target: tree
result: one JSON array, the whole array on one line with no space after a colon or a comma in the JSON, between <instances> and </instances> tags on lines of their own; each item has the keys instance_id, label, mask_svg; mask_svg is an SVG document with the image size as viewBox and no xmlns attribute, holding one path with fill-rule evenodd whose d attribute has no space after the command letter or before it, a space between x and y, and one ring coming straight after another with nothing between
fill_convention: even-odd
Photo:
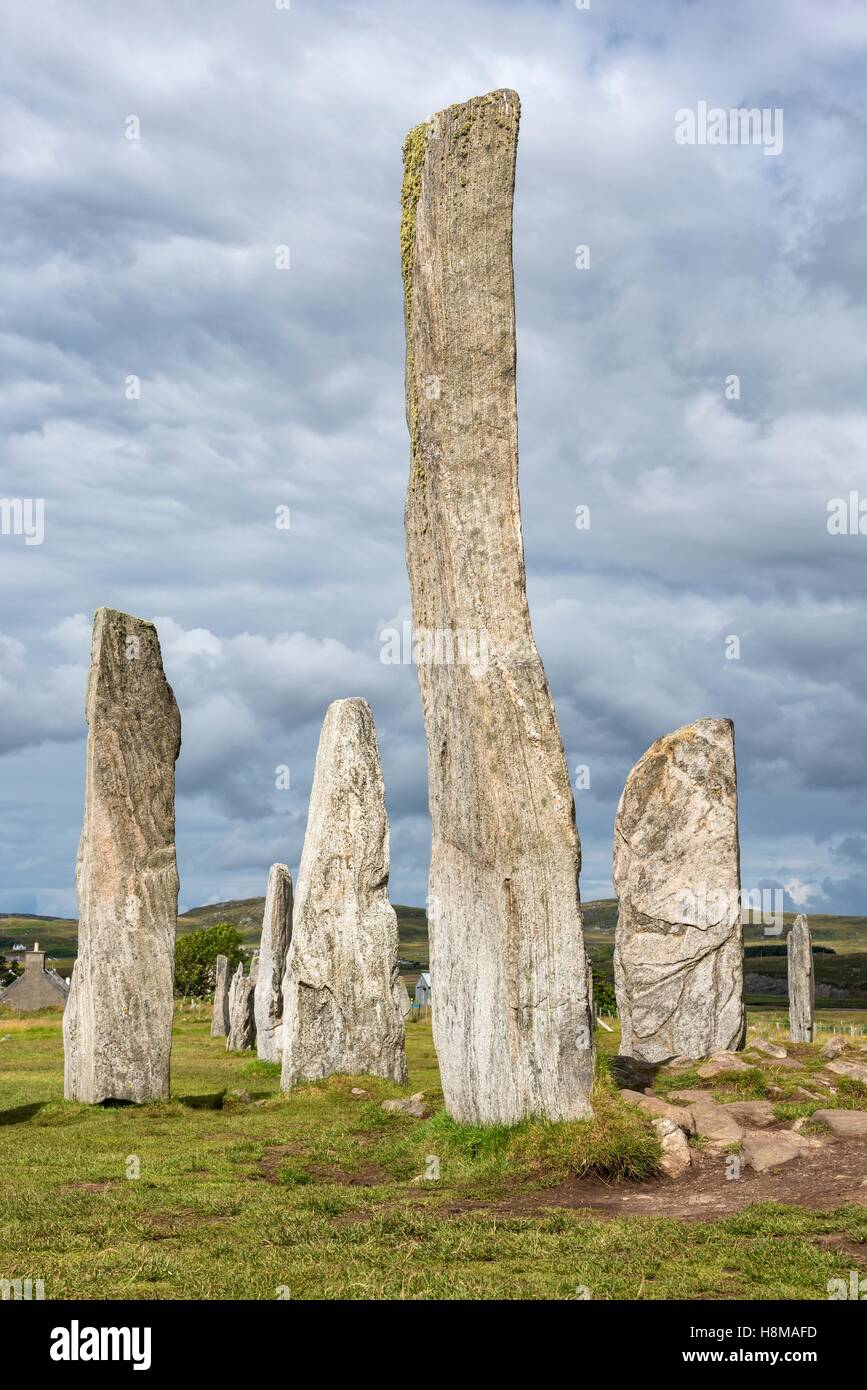
<instances>
[{"instance_id":1,"label":"tree","mask_svg":"<svg viewBox=\"0 0 867 1390\"><path fill-rule=\"evenodd\" d=\"M177 939L175 961L175 991L177 995L201 998L212 993L215 985L217 955L223 954L228 958L230 975L234 972L238 964L246 960L247 954L243 945L243 938L235 925L229 922L222 922L205 929L188 933Z\"/></svg>"}]
</instances>

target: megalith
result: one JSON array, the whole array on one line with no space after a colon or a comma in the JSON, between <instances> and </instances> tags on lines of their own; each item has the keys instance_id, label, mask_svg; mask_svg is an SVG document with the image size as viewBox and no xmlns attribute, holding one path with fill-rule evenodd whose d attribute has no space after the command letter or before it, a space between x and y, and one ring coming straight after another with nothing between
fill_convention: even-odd
<instances>
[{"instance_id":1,"label":"megalith","mask_svg":"<svg viewBox=\"0 0 867 1390\"><path fill-rule=\"evenodd\" d=\"M294 908L292 932L283 984L283 1088L336 1073L366 1073L400 1082L406 1079L404 1024L400 986L397 918L388 898L389 836L379 752L372 713L366 701L354 698L333 701L326 714L318 747Z\"/></svg>"},{"instance_id":2,"label":"megalith","mask_svg":"<svg viewBox=\"0 0 867 1390\"><path fill-rule=\"evenodd\" d=\"M164 674L158 637L153 623L104 607L95 614L86 702L87 738L84 816L76 870L79 911L78 953L64 1019L65 1097L93 1104L114 1100L142 1103L169 1096L178 882L175 845L175 764L180 748L180 717L175 698Z\"/></svg>"},{"instance_id":3,"label":"megalith","mask_svg":"<svg viewBox=\"0 0 867 1390\"><path fill-rule=\"evenodd\" d=\"M257 1054L259 1059L271 1062L282 1062L282 1025L283 1003L282 986L287 954L292 932L293 898L293 885L290 870L285 864L273 864L269 872L259 952L259 960L254 1003Z\"/></svg>"},{"instance_id":4,"label":"megalith","mask_svg":"<svg viewBox=\"0 0 867 1390\"><path fill-rule=\"evenodd\" d=\"M593 1042L578 882L580 851L571 786L554 705L532 632L527 601L518 486L515 313L512 262L512 210L520 104L515 91L499 90L444 110L410 132L404 144L401 239L406 325L406 411L412 451L405 517L414 640L427 742L432 843L428 906L431 972L436 981L433 1027L447 1110L460 1122L512 1123L532 1114L558 1120L589 1116L593 1069Z\"/></svg>"},{"instance_id":5,"label":"megalith","mask_svg":"<svg viewBox=\"0 0 867 1390\"><path fill-rule=\"evenodd\" d=\"M718 1050L741 1049L745 1035L736 768L733 723L725 719L701 719L655 741L629 774L617 811L614 842L614 884L619 903L614 956L615 985L621 1026L621 1053L656 1063L676 1055L696 1059Z\"/></svg>"},{"instance_id":6,"label":"megalith","mask_svg":"<svg viewBox=\"0 0 867 1390\"><path fill-rule=\"evenodd\" d=\"M228 993L229 989L228 958L221 954L216 957L215 983L211 1023L211 1037L224 1037L228 1034L229 1016L229 1006Z\"/></svg>"},{"instance_id":7,"label":"megalith","mask_svg":"<svg viewBox=\"0 0 867 1390\"><path fill-rule=\"evenodd\" d=\"M258 955L254 954L251 962L250 973L245 977L243 963L239 963L230 983L228 999L228 1016L227 1051L244 1051L254 1047L256 1040L254 1001L258 966Z\"/></svg>"},{"instance_id":8,"label":"megalith","mask_svg":"<svg viewBox=\"0 0 867 1390\"><path fill-rule=\"evenodd\" d=\"M791 1040L797 1043L814 1042L814 1016L815 986L811 934L807 917L799 913L787 938L789 1008Z\"/></svg>"}]
</instances>

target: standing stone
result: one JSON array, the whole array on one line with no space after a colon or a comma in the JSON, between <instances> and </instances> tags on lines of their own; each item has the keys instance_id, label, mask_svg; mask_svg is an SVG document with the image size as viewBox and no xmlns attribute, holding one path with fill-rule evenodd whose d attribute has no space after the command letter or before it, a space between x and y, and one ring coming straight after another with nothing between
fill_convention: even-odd
<instances>
[{"instance_id":1,"label":"standing stone","mask_svg":"<svg viewBox=\"0 0 867 1390\"><path fill-rule=\"evenodd\" d=\"M615 983L621 1026L621 1053L653 1063L676 1055L696 1059L716 1051L742 1048L745 1039L736 772L733 725L730 720L701 719L656 741L631 771L617 810L614 849L614 884L619 903L614 960Z\"/></svg>"},{"instance_id":2,"label":"standing stone","mask_svg":"<svg viewBox=\"0 0 867 1390\"><path fill-rule=\"evenodd\" d=\"M149 622L104 607L95 614L86 707L88 727L84 818L77 863L79 918L78 951L64 1020L66 1098L93 1104L115 1099L143 1103L169 1096L178 882L175 847L174 766L180 747L180 717L173 693L165 678L156 628Z\"/></svg>"},{"instance_id":3,"label":"standing stone","mask_svg":"<svg viewBox=\"0 0 867 1390\"><path fill-rule=\"evenodd\" d=\"M228 973L228 958L221 954L216 957L216 967L215 984L211 1024L211 1037L223 1037L227 1035L229 1026Z\"/></svg>"},{"instance_id":4,"label":"standing stone","mask_svg":"<svg viewBox=\"0 0 867 1390\"><path fill-rule=\"evenodd\" d=\"M245 977L243 963L239 964L231 981L228 998L228 1008L229 1018L227 1040L227 1051L244 1051L252 1048L256 1041L256 1032L254 1004L258 965L258 955L254 954L249 975Z\"/></svg>"},{"instance_id":5,"label":"standing stone","mask_svg":"<svg viewBox=\"0 0 867 1390\"><path fill-rule=\"evenodd\" d=\"M257 1053L261 1060L279 1063L282 1059L282 1023L283 1005L282 984L287 954L292 932L293 888L291 873L285 864L275 864L270 869L267 887L259 954L259 964L254 1003Z\"/></svg>"},{"instance_id":6,"label":"standing stone","mask_svg":"<svg viewBox=\"0 0 867 1390\"><path fill-rule=\"evenodd\" d=\"M399 971L397 917L388 900L389 835L378 746L372 712L364 699L335 700L326 713L317 754L283 989L284 1052L281 1083L284 1091L301 1081L318 1079L335 1073L370 1074L400 1082L407 1080Z\"/></svg>"},{"instance_id":7,"label":"standing stone","mask_svg":"<svg viewBox=\"0 0 867 1390\"><path fill-rule=\"evenodd\" d=\"M793 1042L813 1043L814 1038L814 1014L815 986L811 934L807 917L801 914L797 916L787 940L789 1009L791 1036Z\"/></svg>"},{"instance_id":8,"label":"standing stone","mask_svg":"<svg viewBox=\"0 0 867 1390\"><path fill-rule=\"evenodd\" d=\"M429 800L433 833L429 890L430 967L437 989L432 1020L447 1109L460 1122L512 1123L532 1114L559 1120L589 1116L593 1068L592 1028L578 885L580 853L571 786L548 682L534 641L527 603L518 486L515 319L512 262L512 209L520 103L515 91L499 90L446 109L409 133L404 146L401 241L405 294L407 419L411 442L411 466L405 515L415 646L428 748Z\"/></svg>"}]
</instances>

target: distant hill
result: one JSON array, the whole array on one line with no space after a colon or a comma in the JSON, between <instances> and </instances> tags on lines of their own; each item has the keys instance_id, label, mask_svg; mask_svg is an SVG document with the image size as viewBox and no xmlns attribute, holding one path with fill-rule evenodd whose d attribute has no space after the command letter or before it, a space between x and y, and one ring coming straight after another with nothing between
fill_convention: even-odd
<instances>
[{"instance_id":1,"label":"distant hill","mask_svg":"<svg viewBox=\"0 0 867 1390\"><path fill-rule=\"evenodd\" d=\"M845 998L855 1007L867 1007L867 917L808 914L814 943L831 948L832 954L816 954L817 999L827 998L830 1002ZM12 945L19 941L29 946L38 940L62 975L69 975L76 951L78 921L27 914L0 914L0 954L9 955ZM247 946L253 948L260 938L265 898L259 897L198 906L178 916L178 932L185 933L229 920L239 929ZM613 978L613 951L617 912L617 899L588 900L582 906L587 950L597 973L610 982ZM419 971L428 966L429 956L426 914L423 908L394 904L399 926L400 951L410 985ZM786 962L785 955L750 956L745 963L751 986L747 997L756 1002L785 994ZM785 936L766 937L760 924L747 923L744 928L745 945L782 945ZM794 914L785 914L785 930L794 922Z\"/></svg>"}]
</instances>

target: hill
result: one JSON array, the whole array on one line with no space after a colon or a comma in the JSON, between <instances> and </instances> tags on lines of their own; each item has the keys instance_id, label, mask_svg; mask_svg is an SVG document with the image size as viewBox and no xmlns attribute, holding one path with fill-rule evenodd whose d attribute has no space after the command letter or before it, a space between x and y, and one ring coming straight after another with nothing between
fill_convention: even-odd
<instances>
[{"instance_id":1,"label":"hill","mask_svg":"<svg viewBox=\"0 0 867 1390\"><path fill-rule=\"evenodd\" d=\"M867 1007L867 917L809 915L814 944L830 948L830 954L818 953L815 958L818 1000L833 1003L845 998L855 1007ZM77 920L23 914L0 915L0 954L8 955L15 942L32 945L37 939L61 974L69 975L76 952ZM178 929L181 934L227 921L236 925L249 949L255 947L260 937L265 898L256 897L199 906L179 915ZM589 956L599 976L613 982L613 951L617 912L617 899L592 900L583 904L585 937ZM426 914L423 908L396 904L401 955L411 985L419 969L427 967L429 956ZM773 1001L786 991L786 955L753 955L752 950L745 964L749 979L747 994L752 1001ZM760 924L749 922L743 929L747 948L780 947L786 936L767 937ZM784 933L793 924L795 914L784 914Z\"/></svg>"}]
</instances>

